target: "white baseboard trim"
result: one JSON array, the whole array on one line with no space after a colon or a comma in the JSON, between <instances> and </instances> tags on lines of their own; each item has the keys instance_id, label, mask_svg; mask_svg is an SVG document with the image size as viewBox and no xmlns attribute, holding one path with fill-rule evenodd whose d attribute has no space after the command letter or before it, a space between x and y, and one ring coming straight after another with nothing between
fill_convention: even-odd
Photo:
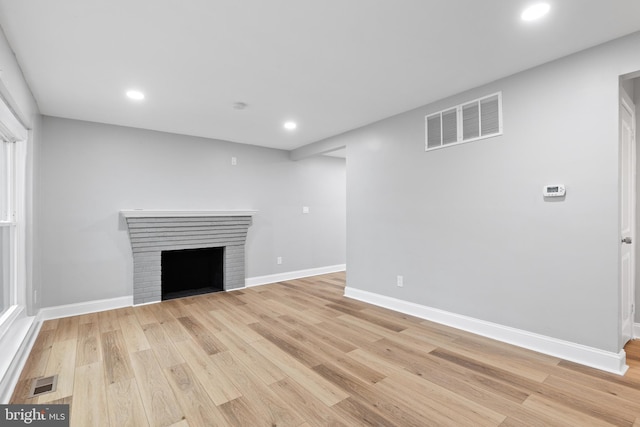
<instances>
[{"instance_id":1,"label":"white baseboard trim","mask_svg":"<svg viewBox=\"0 0 640 427\"><path fill-rule=\"evenodd\" d=\"M12 324L10 331L3 335L0 341L0 347L2 350L0 357L2 368L0 374L0 404L7 404L11 398L13 392L39 332L41 324L34 316L26 316L23 312Z\"/></svg>"},{"instance_id":2,"label":"white baseboard trim","mask_svg":"<svg viewBox=\"0 0 640 427\"><path fill-rule=\"evenodd\" d=\"M623 376L628 368L626 364L626 355L623 349L618 353L609 352L594 348L522 330L493 323L398 299L348 287L346 286L344 296L351 298L442 324L507 343L602 370Z\"/></svg>"},{"instance_id":3,"label":"white baseboard trim","mask_svg":"<svg viewBox=\"0 0 640 427\"><path fill-rule=\"evenodd\" d=\"M636 339L640 339L640 323L636 323L634 324L633 333L633 338Z\"/></svg>"},{"instance_id":4,"label":"white baseboard trim","mask_svg":"<svg viewBox=\"0 0 640 427\"><path fill-rule=\"evenodd\" d=\"M115 298L91 301L73 304L62 305L58 306L42 308L38 315L39 320L48 320L72 316L85 314L120 308L133 306L133 296L127 296Z\"/></svg>"},{"instance_id":5,"label":"white baseboard trim","mask_svg":"<svg viewBox=\"0 0 640 427\"><path fill-rule=\"evenodd\" d=\"M347 266L343 264L338 265L328 266L302 270L281 273L269 275L253 277L245 279L245 287L250 287L290 280L330 273L345 271Z\"/></svg>"}]
</instances>

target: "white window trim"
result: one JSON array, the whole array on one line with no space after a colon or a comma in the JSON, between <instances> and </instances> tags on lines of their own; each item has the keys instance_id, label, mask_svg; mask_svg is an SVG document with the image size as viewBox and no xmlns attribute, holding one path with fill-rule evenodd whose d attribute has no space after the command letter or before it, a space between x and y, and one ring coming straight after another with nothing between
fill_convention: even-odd
<instances>
[{"instance_id":1,"label":"white window trim","mask_svg":"<svg viewBox=\"0 0 640 427\"><path fill-rule=\"evenodd\" d=\"M0 396L4 397L5 392L4 388L5 382L8 378L7 371L13 362L17 350L23 339L22 334L30 323L26 315L26 178L26 161L28 132L1 98L0 101L0 141L9 141L9 149L12 153L13 161L11 166L15 168L12 172L14 184L8 208L10 213L8 218L0 222L0 227L8 228L11 234L10 241L14 246L11 251L10 270L9 308L0 317L0 346L3 350L0 354Z\"/></svg>"},{"instance_id":2,"label":"white window trim","mask_svg":"<svg viewBox=\"0 0 640 427\"><path fill-rule=\"evenodd\" d=\"M26 147L28 132L11 111L5 103L0 100L0 140L9 141L9 152L13 160L10 165L4 165L13 168L9 173L14 184L10 190L14 192L8 195L8 218L3 221L0 217L0 227L11 227L12 241L16 243L11 261L12 271L11 281L14 285L10 296L11 305L25 305L26 297L26 253L25 246L26 232L25 227L26 217L25 213L26 187Z\"/></svg>"},{"instance_id":3,"label":"white window trim","mask_svg":"<svg viewBox=\"0 0 640 427\"><path fill-rule=\"evenodd\" d=\"M432 113L425 116L425 151L431 151L446 148L503 135L502 95L501 91L468 101L461 104ZM479 122L479 131L480 135L477 137L464 140L463 137L463 117L462 115L463 107L474 102L481 103L483 100L491 98L498 95L499 132L486 135L482 135L482 121ZM444 133L442 130L442 114L450 111L454 109L456 110L457 120L457 133L458 141L445 144L443 143ZM428 147L428 119L440 114L441 132L441 145L434 147Z\"/></svg>"}]
</instances>

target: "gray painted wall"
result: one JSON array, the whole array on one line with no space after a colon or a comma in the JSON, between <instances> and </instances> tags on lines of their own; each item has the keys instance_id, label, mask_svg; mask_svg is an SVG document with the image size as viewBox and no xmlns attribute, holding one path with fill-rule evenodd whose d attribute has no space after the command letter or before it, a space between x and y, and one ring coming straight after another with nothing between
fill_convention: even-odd
<instances>
[{"instance_id":1,"label":"gray painted wall","mask_svg":"<svg viewBox=\"0 0 640 427\"><path fill-rule=\"evenodd\" d=\"M608 351L620 351L619 314L619 275L618 106L619 76L640 69L640 33L582 52L336 137L333 143L347 145L347 242L348 286ZM504 136L429 152L424 151L424 115L497 91L503 91ZM565 184L568 192L564 201L543 201L542 186L553 183ZM396 287L396 275L404 275L404 288Z\"/></svg>"},{"instance_id":2,"label":"gray painted wall","mask_svg":"<svg viewBox=\"0 0 640 427\"><path fill-rule=\"evenodd\" d=\"M1 28L0 29L0 81L3 83L0 86L0 92L2 96L11 106L27 127L31 128L39 115L39 110L35 100L18 64L14 54Z\"/></svg>"},{"instance_id":3,"label":"gray painted wall","mask_svg":"<svg viewBox=\"0 0 640 427\"><path fill-rule=\"evenodd\" d=\"M40 219L44 307L132 295L133 261L126 226L119 219L120 209L215 210L247 209L258 211L248 232L246 251L246 268L247 278L345 263L345 212L346 192L344 159L320 157L293 163L285 151L179 135L49 117L44 117L43 130L45 137L41 164ZM310 214L302 215L302 206L310 206ZM237 157L237 166L231 166L231 156ZM276 265L277 256L283 257L283 265Z\"/></svg>"}]
</instances>

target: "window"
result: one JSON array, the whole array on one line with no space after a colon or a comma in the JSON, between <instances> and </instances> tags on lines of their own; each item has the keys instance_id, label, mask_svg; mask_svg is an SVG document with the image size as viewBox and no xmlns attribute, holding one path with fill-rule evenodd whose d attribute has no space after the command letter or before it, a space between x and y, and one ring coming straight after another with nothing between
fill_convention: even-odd
<instances>
[{"instance_id":1,"label":"window","mask_svg":"<svg viewBox=\"0 0 640 427\"><path fill-rule=\"evenodd\" d=\"M426 151L491 137L502 134L502 105L501 92L490 95L429 115L425 117Z\"/></svg>"},{"instance_id":2,"label":"window","mask_svg":"<svg viewBox=\"0 0 640 427\"><path fill-rule=\"evenodd\" d=\"M0 136L0 222L4 223L5 222L11 221L11 214L13 202L13 185L14 177L13 173L14 167L13 143L2 140Z\"/></svg>"},{"instance_id":3,"label":"window","mask_svg":"<svg viewBox=\"0 0 640 427\"><path fill-rule=\"evenodd\" d=\"M5 104L0 99L0 339L17 313L24 309L25 302L26 274L25 228L25 168L27 131L18 121Z\"/></svg>"},{"instance_id":4,"label":"window","mask_svg":"<svg viewBox=\"0 0 640 427\"><path fill-rule=\"evenodd\" d=\"M0 294L0 316L8 310L11 301L10 296L11 281L10 283L10 262L11 258L9 249L10 245L10 236L9 238L10 231L9 227L0 227L0 287L1 285Z\"/></svg>"},{"instance_id":5,"label":"window","mask_svg":"<svg viewBox=\"0 0 640 427\"><path fill-rule=\"evenodd\" d=\"M13 200L15 179L13 173L14 167L14 144L7 141L0 141L0 284L2 288L0 291L0 317L12 304L12 279L13 273L12 263L14 256L14 213L12 208L14 204Z\"/></svg>"},{"instance_id":6,"label":"window","mask_svg":"<svg viewBox=\"0 0 640 427\"><path fill-rule=\"evenodd\" d=\"M0 141L0 287L0 316L7 310L10 304L10 274L11 270L10 266L11 262L10 251L10 229L8 225L8 216L10 201L9 188L10 174L10 166L12 162L10 160L10 146L5 141Z\"/></svg>"}]
</instances>

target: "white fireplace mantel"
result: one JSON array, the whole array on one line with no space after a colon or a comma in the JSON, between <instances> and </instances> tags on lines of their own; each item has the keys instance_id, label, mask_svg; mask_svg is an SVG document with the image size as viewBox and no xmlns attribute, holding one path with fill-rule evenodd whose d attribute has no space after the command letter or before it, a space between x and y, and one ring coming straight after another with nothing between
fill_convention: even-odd
<instances>
[{"instance_id":1,"label":"white fireplace mantel","mask_svg":"<svg viewBox=\"0 0 640 427\"><path fill-rule=\"evenodd\" d=\"M121 210L120 213L125 218L149 218L153 217L157 218L170 217L213 217L226 216L252 216L258 212L254 210L213 210L209 211L199 210L190 211L182 210L157 210L135 209L130 210Z\"/></svg>"}]
</instances>

